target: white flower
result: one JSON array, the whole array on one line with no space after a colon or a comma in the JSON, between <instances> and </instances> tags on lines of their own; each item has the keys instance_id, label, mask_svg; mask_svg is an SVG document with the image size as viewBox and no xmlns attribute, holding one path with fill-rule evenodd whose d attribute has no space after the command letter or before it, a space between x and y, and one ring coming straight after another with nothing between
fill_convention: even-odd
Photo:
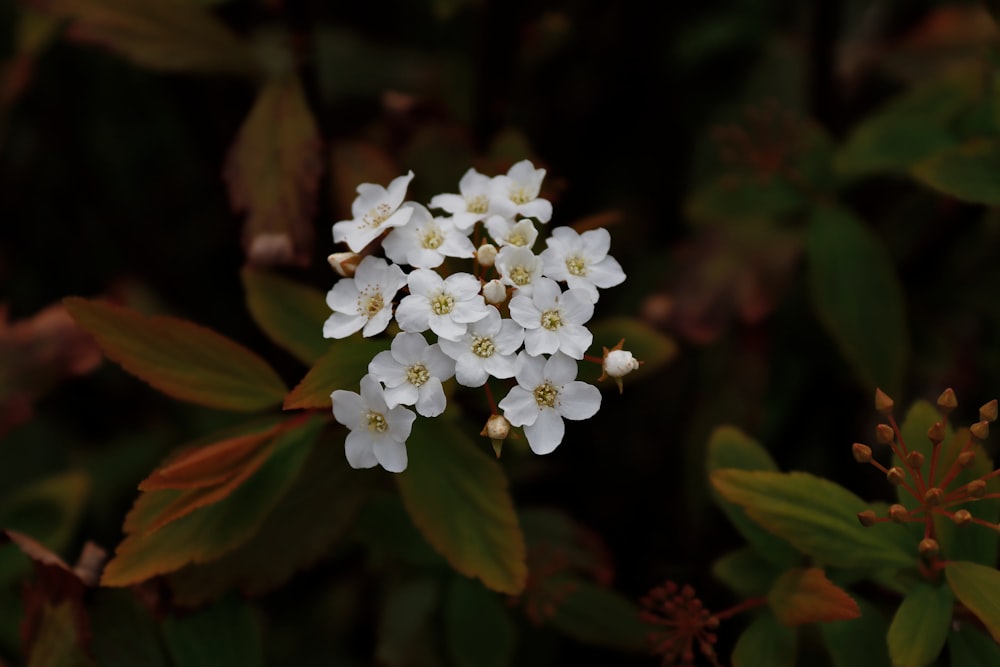
<instances>
[{"instance_id":1,"label":"white flower","mask_svg":"<svg viewBox=\"0 0 1000 667\"><path fill-rule=\"evenodd\" d=\"M499 216L492 216L486 222L486 227L490 235L501 247L510 245L531 249L537 239L538 233L530 219L525 218L515 222Z\"/></svg>"},{"instance_id":2,"label":"white flower","mask_svg":"<svg viewBox=\"0 0 1000 667\"><path fill-rule=\"evenodd\" d=\"M502 319L498 310L493 306L488 306L488 315L482 319L469 325L467 333L458 341L450 341L443 339L439 341L442 351L456 361L455 374L459 384L470 387L478 387L484 384L489 376L503 379L513 377L516 370L516 354L522 343L524 334L524 328L509 319Z\"/></svg>"},{"instance_id":3,"label":"white flower","mask_svg":"<svg viewBox=\"0 0 1000 667\"><path fill-rule=\"evenodd\" d=\"M551 453L562 441L565 427L562 419L583 420L592 417L600 409L601 393L597 388L589 384L575 380L577 369L576 362L562 354L555 354L547 360L543 357L533 357L522 351L518 356L517 386L512 388L498 406L513 426L523 426L530 448L537 454Z\"/></svg>"},{"instance_id":4,"label":"white flower","mask_svg":"<svg viewBox=\"0 0 1000 667\"><path fill-rule=\"evenodd\" d=\"M434 270L416 269L408 275L409 295L403 299L396 310L396 318L404 332L422 332L429 328L442 339L456 340L465 334L468 324L486 317L487 307L480 292L480 281L469 273L456 273L443 280Z\"/></svg>"},{"instance_id":5,"label":"white flower","mask_svg":"<svg viewBox=\"0 0 1000 667\"><path fill-rule=\"evenodd\" d=\"M399 405L415 405L418 413L425 417L436 417L444 411L446 403L442 382L452 377L455 371L455 361L443 353L438 344L429 345L420 333L399 333L392 340L391 349L378 353L368 365L368 372L386 386L384 397L388 407L393 408Z\"/></svg>"},{"instance_id":6,"label":"white flower","mask_svg":"<svg viewBox=\"0 0 1000 667\"><path fill-rule=\"evenodd\" d=\"M517 294L511 299L509 307L511 316L516 322L525 328L525 350L531 355L551 354L560 351L575 359L582 359L586 350L592 343L593 335L583 324L593 316L594 306L584 291L573 289L562 292L556 281L546 278L536 280L532 296Z\"/></svg>"},{"instance_id":7,"label":"white flower","mask_svg":"<svg viewBox=\"0 0 1000 667\"><path fill-rule=\"evenodd\" d=\"M405 264L418 268L430 269L441 265L446 257L470 258L474 256L476 250L468 237L457 229L451 220L443 218L433 218L428 210L422 205L412 202L403 203L402 209L412 209L412 214L407 224L392 230L384 240L382 246L387 257L396 263Z\"/></svg>"},{"instance_id":8,"label":"white flower","mask_svg":"<svg viewBox=\"0 0 1000 667\"><path fill-rule=\"evenodd\" d=\"M382 332L387 326L392 316L392 301L398 291L406 282L406 276L397 265L387 263L384 259L368 256L358 264L354 278L339 280L328 293L326 299L328 306L335 312L324 322L323 335L327 338L344 338L363 328L363 336L368 337Z\"/></svg>"},{"instance_id":9,"label":"white flower","mask_svg":"<svg viewBox=\"0 0 1000 667\"><path fill-rule=\"evenodd\" d=\"M481 291L487 304L500 304L507 300L507 288L499 279L492 279L484 284Z\"/></svg>"},{"instance_id":10,"label":"white flower","mask_svg":"<svg viewBox=\"0 0 1000 667\"><path fill-rule=\"evenodd\" d=\"M507 174L494 177L491 183L491 200L498 200L513 204L515 213L525 217L535 218L542 223L547 223L552 217L552 204L547 200L539 198L541 184L546 173L546 169L535 169L532 163L526 159L515 164L508 170ZM511 218L515 216L504 216Z\"/></svg>"},{"instance_id":11,"label":"white flower","mask_svg":"<svg viewBox=\"0 0 1000 667\"><path fill-rule=\"evenodd\" d=\"M618 349L613 349L606 353L603 365L604 374L613 378L620 378L638 369L640 363L629 351Z\"/></svg>"},{"instance_id":12,"label":"white flower","mask_svg":"<svg viewBox=\"0 0 1000 667\"><path fill-rule=\"evenodd\" d=\"M533 282L543 276L543 266L541 260L527 248L509 245L502 248L496 257L495 264L497 270L500 274L503 284L515 287L523 294L531 294Z\"/></svg>"},{"instance_id":13,"label":"white flower","mask_svg":"<svg viewBox=\"0 0 1000 667\"><path fill-rule=\"evenodd\" d=\"M515 213L515 205L507 199L499 199L491 202L491 179L471 168L463 175L459 183L460 194L439 194L432 198L429 204L431 208L440 209L452 214L452 219L459 230L471 230L474 225L492 212L512 218Z\"/></svg>"},{"instance_id":14,"label":"white flower","mask_svg":"<svg viewBox=\"0 0 1000 667\"><path fill-rule=\"evenodd\" d=\"M334 418L350 430L345 443L346 458L353 468L369 468L378 465L391 472L402 472L407 466L408 459L405 444L417 415L403 407L388 408L382 388L377 379L371 375L365 375L360 382L360 394L343 390L336 390L331 394Z\"/></svg>"},{"instance_id":15,"label":"white flower","mask_svg":"<svg viewBox=\"0 0 1000 667\"><path fill-rule=\"evenodd\" d=\"M610 235L606 229L600 228L586 231L581 235L570 227L560 227L553 229L551 236L546 239L547 248L540 255L544 268L545 275L555 280L567 282L569 288L582 289L592 296L592 301L596 302L598 298L597 288L608 288L622 283L626 277L619 263L607 254L610 247Z\"/></svg>"},{"instance_id":16,"label":"white flower","mask_svg":"<svg viewBox=\"0 0 1000 667\"><path fill-rule=\"evenodd\" d=\"M407 187L414 175L411 171L406 175L395 178L387 188L375 184L365 183L357 187L358 196L352 204L353 219L336 222L333 227L333 239L335 243L345 242L352 251L359 252L388 228L396 227L406 224L412 214L412 208L400 208L405 196Z\"/></svg>"}]
</instances>

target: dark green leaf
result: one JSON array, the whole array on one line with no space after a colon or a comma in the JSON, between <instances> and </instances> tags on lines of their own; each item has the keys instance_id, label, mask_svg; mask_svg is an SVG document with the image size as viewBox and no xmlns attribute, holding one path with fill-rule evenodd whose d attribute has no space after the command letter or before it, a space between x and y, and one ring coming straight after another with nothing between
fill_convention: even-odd
<instances>
[{"instance_id":1,"label":"dark green leaf","mask_svg":"<svg viewBox=\"0 0 1000 667\"><path fill-rule=\"evenodd\" d=\"M448 589L444 609L444 619L447 642L450 654L456 667L505 667L511 663L515 640L515 630L506 605L500 599L497 594L484 588L479 582L461 577L455 577Z\"/></svg>"},{"instance_id":2,"label":"dark green leaf","mask_svg":"<svg viewBox=\"0 0 1000 667\"><path fill-rule=\"evenodd\" d=\"M956 598L979 618L996 641L1000 643L1000 571L992 567L970 562L957 561L949 563L945 569L947 580Z\"/></svg>"},{"instance_id":3,"label":"dark green leaf","mask_svg":"<svg viewBox=\"0 0 1000 667\"><path fill-rule=\"evenodd\" d=\"M402 667L407 664L414 646L425 632L425 628L431 614L438 605L440 595L437 583L429 578L411 581L391 589L382 607L382 614L379 620L377 654L378 664L384 664L390 667Z\"/></svg>"},{"instance_id":4,"label":"dark green leaf","mask_svg":"<svg viewBox=\"0 0 1000 667\"><path fill-rule=\"evenodd\" d=\"M156 625L149 612L140 606L132 590L99 589L95 607L90 617L93 636L93 650L100 667L171 667Z\"/></svg>"},{"instance_id":5,"label":"dark green leaf","mask_svg":"<svg viewBox=\"0 0 1000 667\"><path fill-rule=\"evenodd\" d=\"M732 659L732 667L794 667L796 663L797 642L795 629L782 625L770 612L758 616L740 635L733 650Z\"/></svg>"},{"instance_id":6,"label":"dark green leaf","mask_svg":"<svg viewBox=\"0 0 1000 667\"><path fill-rule=\"evenodd\" d=\"M555 612L550 620L551 624L566 634L583 643L605 646L627 651L640 651L644 649L649 627L641 621L638 608L630 601L613 590L584 581L559 578L551 581L549 585L566 586L568 593L555 604Z\"/></svg>"},{"instance_id":7,"label":"dark green leaf","mask_svg":"<svg viewBox=\"0 0 1000 667\"><path fill-rule=\"evenodd\" d=\"M330 312L322 292L312 287L295 282L272 272L247 267L241 272L247 306L257 325L276 343L289 351L304 363L310 366L329 350L334 342L323 338L322 327Z\"/></svg>"},{"instance_id":8,"label":"dark green leaf","mask_svg":"<svg viewBox=\"0 0 1000 667\"><path fill-rule=\"evenodd\" d=\"M918 163L912 169L912 175L925 185L944 194L963 201L994 206L1000 205L1000 183L997 182L996 175L1000 169L1000 145L992 141L976 140L960 146L945 149Z\"/></svg>"},{"instance_id":9,"label":"dark green leaf","mask_svg":"<svg viewBox=\"0 0 1000 667\"><path fill-rule=\"evenodd\" d=\"M367 372L368 365L377 353L389 349L391 341L387 339L365 339L357 335L333 342L325 354L319 359L302 380L285 399L284 409L330 409L332 405L331 395L334 390L340 389L357 392L361 379Z\"/></svg>"},{"instance_id":10,"label":"dark green leaf","mask_svg":"<svg viewBox=\"0 0 1000 667\"><path fill-rule=\"evenodd\" d=\"M919 582L906 596L897 611L889 628L887 638L890 657L894 667L925 667L935 660L944 646L952 616L953 598L951 590L945 586L933 586Z\"/></svg>"},{"instance_id":11,"label":"dark green leaf","mask_svg":"<svg viewBox=\"0 0 1000 667\"><path fill-rule=\"evenodd\" d=\"M949 633L948 640L950 663L953 667L994 667L1000 664L1000 645L989 636L975 628L968 625L961 625L958 629L954 629Z\"/></svg>"},{"instance_id":12,"label":"dark green leaf","mask_svg":"<svg viewBox=\"0 0 1000 667\"><path fill-rule=\"evenodd\" d=\"M833 667L891 667L886 640L889 624L880 610L862 599L858 599L862 615L855 619L821 624L819 628L825 645L830 656Z\"/></svg>"},{"instance_id":13,"label":"dark green leaf","mask_svg":"<svg viewBox=\"0 0 1000 667\"><path fill-rule=\"evenodd\" d=\"M765 558L758 549L751 547L744 547L721 557L714 562L712 568L712 575L741 597L756 597L766 594L775 580L780 575L782 570L773 563Z\"/></svg>"},{"instance_id":14,"label":"dark green leaf","mask_svg":"<svg viewBox=\"0 0 1000 667\"><path fill-rule=\"evenodd\" d=\"M247 604L230 599L188 616L169 617L163 622L162 630L169 653L176 667L264 667L260 625L252 609Z\"/></svg>"}]
</instances>

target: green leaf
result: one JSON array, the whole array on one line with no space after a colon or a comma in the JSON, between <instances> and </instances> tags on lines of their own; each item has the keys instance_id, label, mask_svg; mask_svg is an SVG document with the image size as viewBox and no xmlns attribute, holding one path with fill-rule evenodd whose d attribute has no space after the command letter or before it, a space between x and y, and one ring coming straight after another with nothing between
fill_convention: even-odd
<instances>
[{"instance_id":1,"label":"green leaf","mask_svg":"<svg viewBox=\"0 0 1000 667\"><path fill-rule=\"evenodd\" d=\"M515 630L506 605L492 592L486 589L478 582L462 577L454 577L447 592L444 609L444 624L449 652L456 667L504 667L511 664L515 642Z\"/></svg>"},{"instance_id":2,"label":"green leaf","mask_svg":"<svg viewBox=\"0 0 1000 667\"><path fill-rule=\"evenodd\" d=\"M423 535L415 526L409 515L403 506L398 494L375 494L361 509L352 533L352 537L362 543L370 554L370 558L376 567L387 567L391 564L402 562L422 568L448 570L448 563L439 553L432 548Z\"/></svg>"},{"instance_id":3,"label":"green leaf","mask_svg":"<svg viewBox=\"0 0 1000 667\"><path fill-rule=\"evenodd\" d=\"M287 391L283 381L265 361L245 347L215 332L190 322L167 316L148 317L129 309L104 302L73 297L63 301L78 324L94 336L104 353L126 370L162 392L175 398L215 408L251 412L281 404Z\"/></svg>"},{"instance_id":4,"label":"green leaf","mask_svg":"<svg viewBox=\"0 0 1000 667\"><path fill-rule=\"evenodd\" d=\"M917 583L906 596L897 610L888 631L887 639L889 652L893 667L924 667L935 660L944 646L952 616L953 599L952 592L945 586L933 586L923 583Z\"/></svg>"},{"instance_id":5,"label":"green leaf","mask_svg":"<svg viewBox=\"0 0 1000 667\"><path fill-rule=\"evenodd\" d=\"M178 667L263 667L264 662L261 638L261 627L252 609L244 603L231 599L190 615L178 617L169 617L164 621L162 629L166 644L174 664Z\"/></svg>"},{"instance_id":6,"label":"green leaf","mask_svg":"<svg viewBox=\"0 0 1000 667\"><path fill-rule=\"evenodd\" d=\"M828 580L822 568L811 567L809 568L793 568L782 574L774 583L767 596L769 606L778 620L785 625L794 626L810 623L822 623L854 619L860 615L859 604L845 591Z\"/></svg>"},{"instance_id":7,"label":"green leaf","mask_svg":"<svg viewBox=\"0 0 1000 667\"><path fill-rule=\"evenodd\" d=\"M93 635L93 650L100 667L170 667L156 624L149 612L139 604L133 591L122 589L98 589L96 604L90 616Z\"/></svg>"},{"instance_id":8,"label":"green leaf","mask_svg":"<svg viewBox=\"0 0 1000 667\"><path fill-rule=\"evenodd\" d=\"M830 481L802 472L783 473L726 469L714 471L710 478L712 485L726 499L743 507L750 518L819 562L837 567L867 569L886 567L904 568L916 565L916 550L908 532L899 524L881 524L866 529L858 522L857 514L868 507L862 500L846 489Z\"/></svg>"},{"instance_id":9,"label":"green leaf","mask_svg":"<svg viewBox=\"0 0 1000 667\"><path fill-rule=\"evenodd\" d=\"M949 633L948 640L950 663L953 667L994 667L1000 664L1000 645L990 637L977 629L968 625L962 625L957 629L953 630Z\"/></svg>"},{"instance_id":10,"label":"green leaf","mask_svg":"<svg viewBox=\"0 0 1000 667\"><path fill-rule=\"evenodd\" d=\"M721 469L759 470L777 472L777 467L770 455L757 441L733 426L720 426L711 433L708 445L707 467L709 474ZM801 562L801 554L786 541L763 528L748 516L743 508L724 499L713 488L712 495L716 503L734 526L765 560L783 569Z\"/></svg>"},{"instance_id":11,"label":"green leaf","mask_svg":"<svg viewBox=\"0 0 1000 667\"><path fill-rule=\"evenodd\" d=\"M488 588L515 595L524 588L527 575L525 543L503 471L494 459L481 450L453 423L445 419L417 419L408 442L409 463L406 471L396 476L404 505L416 525L434 548L438 550L459 573L481 579Z\"/></svg>"},{"instance_id":12,"label":"green leaf","mask_svg":"<svg viewBox=\"0 0 1000 667\"><path fill-rule=\"evenodd\" d=\"M996 642L1000 642L1000 572L995 568L971 562L958 561L949 563L945 569L946 578L956 598L981 620Z\"/></svg>"},{"instance_id":13,"label":"green leaf","mask_svg":"<svg viewBox=\"0 0 1000 667\"><path fill-rule=\"evenodd\" d=\"M765 595L782 571L779 567L765 558L758 549L751 547L743 547L727 554L716 560L712 566L712 573L714 577L730 588L733 592L742 597L755 597Z\"/></svg>"},{"instance_id":14,"label":"green leaf","mask_svg":"<svg viewBox=\"0 0 1000 667\"><path fill-rule=\"evenodd\" d=\"M794 667L796 662L797 642L795 629L782 625L771 613L759 615L740 635L734 647L732 658L732 667L759 667L765 665L769 667Z\"/></svg>"},{"instance_id":15,"label":"green leaf","mask_svg":"<svg viewBox=\"0 0 1000 667\"><path fill-rule=\"evenodd\" d=\"M334 343L323 337L322 327L330 312L322 292L314 288L291 280L269 271L245 267L241 273L247 306L254 320L269 338L311 367Z\"/></svg>"},{"instance_id":16,"label":"green leaf","mask_svg":"<svg viewBox=\"0 0 1000 667\"><path fill-rule=\"evenodd\" d=\"M376 648L377 664L383 664L389 667L405 667L421 637L426 634L426 629L430 616L438 605L440 594L437 582L429 577L409 581L402 585L391 588L381 607L378 631L378 644Z\"/></svg>"},{"instance_id":17,"label":"green leaf","mask_svg":"<svg viewBox=\"0 0 1000 667\"><path fill-rule=\"evenodd\" d=\"M900 427L900 431L907 450L920 452L925 458L923 472L928 475L933 456L933 448L927 434L929 429L936 423L941 421L941 416L937 408L928 401L921 400L913 403L907 412ZM897 501L909 509L920 507L921 503L901 485L896 487ZM893 454L893 465L906 468L903 461ZM923 530L923 524L912 525L922 536ZM949 426L946 435L946 440L952 434ZM913 487L915 481L908 478L907 482Z\"/></svg>"},{"instance_id":18,"label":"green leaf","mask_svg":"<svg viewBox=\"0 0 1000 667\"><path fill-rule=\"evenodd\" d=\"M862 615L854 619L821 624L819 628L825 645L830 656L833 667L891 667L886 640L889 624L884 616L878 608L862 599L858 599Z\"/></svg>"},{"instance_id":19,"label":"green leaf","mask_svg":"<svg viewBox=\"0 0 1000 667\"><path fill-rule=\"evenodd\" d=\"M625 384L653 375L674 359L678 351L676 341L637 319L629 317L613 317L599 320L589 325L594 337L591 349L598 355L601 348L611 348L624 339L624 349L630 351L636 359L641 361L639 368L631 373L623 380ZM580 380L595 382L598 375L597 365L586 364L581 369Z\"/></svg>"},{"instance_id":20,"label":"green leaf","mask_svg":"<svg viewBox=\"0 0 1000 667\"><path fill-rule=\"evenodd\" d=\"M77 612L72 601L67 600L56 604L43 601L41 609L37 610L39 624L35 631L34 640L29 650L29 658L25 667L96 667L95 663L87 655L82 647L86 640L78 633Z\"/></svg>"},{"instance_id":21,"label":"green leaf","mask_svg":"<svg viewBox=\"0 0 1000 667\"><path fill-rule=\"evenodd\" d=\"M330 409L332 405L331 395L334 390L341 389L357 392L361 379L367 372L368 364L377 353L389 349L392 340L386 338L373 340L355 336L334 342L324 355L317 361L302 380L285 399L284 406L285 410L296 409Z\"/></svg>"},{"instance_id":22,"label":"green leaf","mask_svg":"<svg viewBox=\"0 0 1000 667\"><path fill-rule=\"evenodd\" d=\"M547 585L568 589L568 593L555 604L555 612L548 622L564 633L582 643L604 646L626 651L641 651L645 649L649 626L641 621L639 609L630 601L613 590L584 581L567 578L556 578L546 582Z\"/></svg>"},{"instance_id":23,"label":"green leaf","mask_svg":"<svg viewBox=\"0 0 1000 667\"><path fill-rule=\"evenodd\" d=\"M945 195L964 201L992 206L1000 205L1000 183L997 182L996 175L1000 169L1000 145L993 141L975 140L960 146L945 149L914 165L911 172L916 179L925 185Z\"/></svg>"},{"instance_id":24,"label":"green leaf","mask_svg":"<svg viewBox=\"0 0 1000 667\"><path fill-rule=\"evenodd\" d=\"M1000 535L994 530L973 524L958 526L947 516L935 514L935 528L943 556L949 560L970 561L993 567L996 563L1000 549ZM992 477L987 480L986 493L988 497L961 505L974 517L996 525L1000 520L1000 498L990 495L1000 493L1000 479ZM971 450L976 455L971 464L959 472L948 486L948 490L959 489L970 482L986 475L994 469L993 461L980 443L974 443ZM971 436L967 429L963 428L942 444L938 477L945 475Z\"/></svg>"},{"instance_id":25,"label":"green leaf","mask_svg":"<svg viewBox=\"0 0 1000 667\"><path fill-rule=\"evenodd\" d=\"M102 586L127 586L161 574L172 572L190 563L204 563L212 561L244 544L259 530L262 523L288 490L309 454L318 429L324 421L315 418L278 436L272 455L253 475L223 500L196 510L150 533L162 512L185 491L171 490L148 492L141 495L126 519L126 539L116 548L116 554L103 571Z\"/></svg>"},{"instance_id":26,"label":"green leaf","mask_svg":"<svg viewBox=\"0 0 1000 667\"><path fill-rule=\"evenodd\" d=\"M808 226L806 237L808 264L807 277L812 303L818 317L862 382L870 388L882 387L892 396L901 386L909 352L909 335L906 321L904 293L890 257L880 240L847 210L837 208L821 207L816 210Z\"/></svg>"}]
</instances>

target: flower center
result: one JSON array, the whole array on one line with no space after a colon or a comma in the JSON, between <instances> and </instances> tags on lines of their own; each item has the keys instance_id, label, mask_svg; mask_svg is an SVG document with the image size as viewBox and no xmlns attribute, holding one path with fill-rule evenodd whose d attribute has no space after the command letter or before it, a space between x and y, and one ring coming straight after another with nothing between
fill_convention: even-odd
<instances>
[{"instance_id":1,"label":"flower center","mask_svg":"<svg viewBox=\"0 0 1000 667\"><path fill-rule=\"evenodd\" d=\"M418 363L410 366L406 369L406 377L408 382L413 385L419 387L425 383L430 379L430 375L424 364Z\"/></svg>"},{"instance_id":2,"label":"flower center","mask_svg":"<svg viewBox=\"0 0 1000 667\"><path fill-rule=\"evenodd\" d=\"M373 432L384 433L388 428L388 424L383 415L376 412L370 411L367 415L367 425L369 430Z\"/></svg>"},{"instance_id":3,"label":"flower center","mask_svg":"<svg viewBox=\"0 0 1000 667\"><path fill-rule=\"evenodd\" d=\"M553 385L547 381L536 387L533 392L535 400L539 407L546 407L550 408L554 407L558 394L558 388Z\"/></svg>"},{"instance_id":4,"label":"flower center","mask_svg":"<svg viewBox=\"0 0 1000 667\"><path fill-rule=\"evenodd\" d=\"M509 197L515 204L522 205L531 201L535 198L527 192L526 188L522 187L511 189Z\"/></svg>"},{"instance_id":5,"label":"flower center","mask_svg":"<svg viewBox=\"0 0 1000 667\"><path fill-rule=\"evenodd\" d=\"M421 242L422 248L434 250L441 246L444 240L443 234L436 228L430 228L423 236Z\"/></svg>"},{"instance_id":6,"label":"flower center","mask_svg":"<svg viewBox=\"0 0 1000 667\"><path fill-rule=\"evenodd\" d=\"M488 199L486 195L481 194L467 199L467 211L476 214L483 214L487 212L488 208Z\"/></svg>"},{"instance_id":7,"label":"flower center","mask_svg":"<svg viewBox=\"0 0 1000 667\"><path fill-rule=\"evenodd\" d=\"M430 306L434 314L443 315L450 313L453 309L456 302L452 296L444 292L441 292L430 299Z\"/></svg>"},{"instance_id":8,"label":"flower center","mask_svg":"<svg viewBox=\"0 0 1000 667\"><path fill-rule=\"evenodd\" d=\"M511 245L519 247L527 246L527 240L524 235L519 232L514 232L507 237L507 242Z\"/></svg>"},{"instance_id":9,"label":"flower center","mask_svg":"<svg viewBox=\"0 0 1000 667\"><path fill-rule=\"evenodd\" d=\"M582 257L577 256L566 257L566 267L570 274L576 276L585 276L587 272L586 263Z\"/></svg>"},{"instance_id":10,"label":"flower center","mask_svg":"<svg viewBox=\"0 0 1000 667\"><path fill-rule=\"evenodd\" d=\"M561 316L561 312L557 309L552 309L542 312L540 320L543 327L549 330L556 330L564 324Z\"/></svg>"},{"instance_id":11,"label":"flower center","mask_svg":"<svg viewBox=\"0 0 1000 667\"><path fill-rule=\"evenodd\" d=\"M378 228L389 216L391 212L390 208L386 203L381 203L367 213L363 218L362 223L362 227Z\"/></svg>"},{"instance_id":12,"label":"flower center","mask_svg":"<svg viewBox=\"0 0 1000 667\"><path fill-rule=\"evenodd\" d=\"M510 271L510 279L515 285L522 286L529 284L531 281L531 273L522 265L514 266Z\"/></svg>"},{"instance_id":13,"label":"flower center","mask_svg":"<svg viewBox=\"0 0 1000 667\"><path fill-rule=\"evenodd\" d=\"M473 339L471 349L478 356L484 358L490 358L495 352L495 347L491 337L481 336L475 336Z\"/></svg>"},{"instance_id":14,"label":"flower center","mask_svg":"<svg viewBox=\"0 0 1000 667\"><path fill-rule=\"evenodd\" d=\"M369 318L373 317L383 309L384 303L382 296L379 292L366 296L362 296L359 300L359 314L365 315Z\"/></svg>"}]
</instances>

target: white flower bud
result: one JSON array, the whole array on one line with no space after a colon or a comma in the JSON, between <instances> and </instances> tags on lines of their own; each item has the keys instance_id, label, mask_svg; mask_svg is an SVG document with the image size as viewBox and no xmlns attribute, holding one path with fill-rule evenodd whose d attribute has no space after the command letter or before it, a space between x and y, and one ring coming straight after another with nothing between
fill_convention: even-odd
<instances>
[{"instance_id":1,"label":"white flower bud","mask_svg":"<svg viewBox=\"0 0 1000 667\"><path fill-rule=\"evenodd\" d=\"M484 267L489 267L493 266L498 252L497 248L489 243L481 245L476 252L477 261Z\"/></svg>"},{"instance_id":2,"label":"white flower bud","mask_svg":"<svg viewBox=\"0 0 1000 667\"><path fill-rule=\"evenodd\" d=\"M604 372L609 376L615 378L620 378L635 370L639 367L639 361L633 357L631 352L623 350L611 350L606 355L604 361Z\"/></svg>"},{"instance_id":3,"label":"white flower bud","mask_svg":"<svg viewBox=\"0 0 1000 667\"><path fill-rule=\"evenodd\" d=\"M481 432L482 435L490 438L496 457L499 458L502 450L503 441L507 438L510 432L511 426L510 422L503 416L498 414L493 414L489 418L484 428Z\"/></svg>"},{"instance_id":4,"label":"white flower bud","mask_svg":"<svg viewBox=\"0 0 1000 667\"><path fill-rule=\"evenodd\" d=\"M351 252L339 252L328 255L328 262L335 272L342 277L349 278L353 277L357 266L363 257L357 253Z\"/></svg>"},{"instance_id":5,"label":"white flower bud","mask_svg":"<svg viewBox=\"0 0 1000 667\"><path fill-rule=\"evenodd\" d=\"M496 305L505 302L507 298L507 288L497 279L493 279L482 286L482 295L487 303Z\"/></svg>"}]
</instances>

